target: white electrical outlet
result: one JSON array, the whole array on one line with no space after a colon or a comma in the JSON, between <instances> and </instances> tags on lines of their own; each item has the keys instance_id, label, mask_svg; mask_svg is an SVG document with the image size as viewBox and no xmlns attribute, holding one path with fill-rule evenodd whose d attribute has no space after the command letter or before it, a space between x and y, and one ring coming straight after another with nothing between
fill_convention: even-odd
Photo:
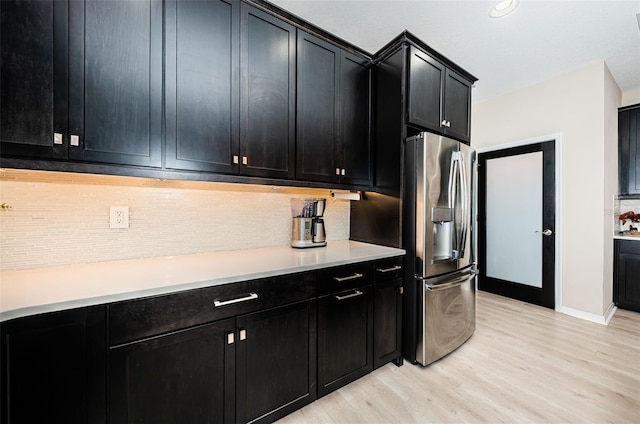
<instances>
[{"instance_id":1,"label":"white electrical outlet","mask_svg":"<svg viewBox=\"0 0 640 424\"><path fill-rule=\"evenodd\" d=\"M110 206L110 229L125 228L129 228L129 206Z\"/></svg>"}]
</instances>

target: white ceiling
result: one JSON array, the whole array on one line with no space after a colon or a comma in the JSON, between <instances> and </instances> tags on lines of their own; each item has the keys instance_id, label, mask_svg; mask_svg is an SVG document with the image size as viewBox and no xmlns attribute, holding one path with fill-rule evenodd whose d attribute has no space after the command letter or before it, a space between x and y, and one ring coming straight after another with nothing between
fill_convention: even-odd
<instances>
[{"instance_id":1,"label":"white ceiling","mask_svg":"<svg viewBox=\"0 0 640 424\"><path fill-rule=\"evenodd\" d=\"M489 17L488 12L500 0L268 0L289 12L373 54L406 28L410 32L478 78L473 94L473 102L484 101L580 68L596 61L605 61L622 91L640 89L640 16L640 1L607 0L603 1L563 0L548 1L536 0L523 0L512 14L499 19Z\"/></svg>"}]
</instances>

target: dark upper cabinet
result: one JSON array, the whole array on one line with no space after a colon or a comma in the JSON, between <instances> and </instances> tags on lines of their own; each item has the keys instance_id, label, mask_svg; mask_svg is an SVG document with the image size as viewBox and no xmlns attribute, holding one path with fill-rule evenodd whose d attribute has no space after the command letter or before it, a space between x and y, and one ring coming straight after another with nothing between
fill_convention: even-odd
<instances>
[{"instance_id":1,"label":"dark upper cabinet","mask_svg":"<svg viewBox=\"0 0 640 424\"><path fill-rule=\"evenodd\" d=\"M167 58L166 62L167 168L192 170L275 178L293 178L295 174L295 28L280 19L236 0L211 0L207 1L167 1Z\"/></svg>"},{"instance_id":2,"label":"dark upper cabinet","mask_svg":"<svg viewBox=\"0 0 640 424\"><path fill-rule=\"evenodd\" d=\"M364 184L370 184L371 177L369 125L370 73L368 61L355 55L349 54L336 46L307 33L299 30L297 44L297 145L296 178L301 180Z\"/></svg>"},{"instance_id":3,"label":"dark upper cabinet","mask_svg":"<svg viewBox=\"0 0 640 424\"><path fill-rule=\"evenodd\" d=\"M145 0L126 2L103 1L69 1L69 158L80 161L161 167L163 24L163 5L161 0Z\"/></svg>"},{"instance_id":4,"label":"dark upper cabinet","mask_svg":"<svg viewBox=\"0 0 640 424\"><path fill-rule=\"evenodd\" d=\"M469 143L470 139L471 82L414 46L409 46L409 72L407 106L408 123L417 125L425 128Z\"/></svg>"},{"instance_id":5,"label":"dark upper cabinet","mask_svg":"<svg viewBox=\"0 0 640 424\"><path fill-rule=\"evenodd\" d=\"M631 240L615 240L614 277L614 301L618 307L635 311L640 312L640 242Z\"/></svg>"},{"instance_id":6,"label":"dark upper cabinet","mask_svg":"<svg viewBox=\"0 0 640 424\"><path fill-rule=\"evenodd\" d=\"M619 193L622 195L640 195L640 105L629 106L631 107L620 108L618 116L619 150Z\"/></svg>"},{"instance_id":7,"label":"dark upper cabinet","mask_svg":"<svg viewBox=\"0 0 640 424\"><path fill-rule=\"evenodd\" d=\"M53 1L35 0L31 1L0 1L0 8L0 135L2 155L15 155L24 157L66 159L68 154L68 7L67 1Z\"/></svg>"},{"instance_id":8,"label":"dark upper cabinet","mask_svg":"<svg viewBox=\"0 0 640 424\"><path fill-rule=\"evenodd\" d=\"M3 154L33 158L69 159L81 161L160 167L161 163L162 75L162 4L159 0L132 2L94 1L63 1L1 2L2 28L1 102L2 106L0 135Z\"/></svg>"},{"instance_id":9,"label":"dark upper cabinet","mask_svg":"<svg viewBox=\"0 0 640 424\"><path fill-rule=\"evenodd\" d=\"M339 111L339 147L338 151L339 161L342 165L340 183L367 185L371 184L372 178L370 131L370 88L371 74L369 61L355 55L342 51L340 66L340 91L341 99Z\"/></svg>"},{"instance_id":10,"label":"dark upper cabinet","mask_svg":"<svg viewBox=\"0 0 640 424\"><path fill-rule=\"evenodd\" d=\"M241 64L240 75L240 171L243 175L291 179L295 177L295 155L296 31L295 27L269 14L243 3L241 18L240 59Z\"/></svg>"},{"instance_id":11,"label":"dark upper cabinet","mask_svg":"<svg viewBox=\"0 0 640 424\"><path fill-rule=\"evenodd\" d=\"M337 160L337 130L339 87L339 71L340 49L303 31L298 31L297 48L297 148L296 179L305 180L331 182L337 181L339 174Z\"/></svg>"},{"instance_id":12,"label":"dark upper cabinet","mask_svg":"<svg viewBox=\"0 0 640 424\"><path fill-rule=\"evenodd\" d=\"M185 1L167 0L166 5L166 59L165 64L166 164L167 168L229 173L238 172L239 126L239 2L234 0Z\"/></svg>"},{"instance_id":13,"label":"dark upper cabinet","mask_svg":"<svg viewBox=\"0 0 640 424\"><path fill-rule=\"evenodd\" d=\"M0 355L2 359L1 372L2 377L0 415L2 423L28 423L77 424L106 422L105 388L106 384L105 340L105 306L100 306L44 314L17 319L0 324L2 350Z\"/></svg>"}]
</instances>

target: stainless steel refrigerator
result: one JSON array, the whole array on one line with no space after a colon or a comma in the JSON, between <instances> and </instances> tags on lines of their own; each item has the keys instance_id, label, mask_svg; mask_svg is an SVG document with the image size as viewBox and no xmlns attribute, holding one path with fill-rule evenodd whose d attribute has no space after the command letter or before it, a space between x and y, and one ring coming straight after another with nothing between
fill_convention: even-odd
<instances>
[{"instance_id":1,"label":"stainless steel refrigerator","mask_svg":"<svg viewBox=\"0 0 640 424\"><path fill-rule=\"evenodd\" d=\"M405 306L405 316L415 321L409 325L403 336L416 339L406 340L405 346L415 350L415 362L426 366L456 349L471 337L475 329L475 283L476 267L472 241L474 220L472 211L476 160L475 151L466 145L445 137L425 132L407 139L405 144L404 201L404 243L407 249L408 276L413 273L413 281L405 281L405 285L414 284L406 291Z\"/></svg>"}]
</instances>

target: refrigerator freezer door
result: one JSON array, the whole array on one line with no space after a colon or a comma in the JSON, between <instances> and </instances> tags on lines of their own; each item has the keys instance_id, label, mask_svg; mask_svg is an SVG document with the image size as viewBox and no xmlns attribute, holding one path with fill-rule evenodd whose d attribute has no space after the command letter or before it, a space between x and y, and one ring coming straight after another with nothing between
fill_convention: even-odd
<instances>
[{"instance_id":1,"label":"refrigerator freezer door","mask_svg":"<svg viewBox=\"0 0 640 424\"><path fill-rule=\"evenodd\" d=\"M415 143L410 144L414 149L415 158L416 240L416 272L421 278L449 273L465 267L472 263L471 257L469 232L471 227L471 183L473 150L455 140L429 133L423 133L414 139Z\"/></svg>"},{"instance_id":2,"label":"refrigerator freezer door","mask_svg":"<svg viewBox=\"0 0 640 424\"><path fill-rule=\"evenodd\" d=\"M441 358L456 349L471 337L475 329L475 273L467 269L464 273L457 273L447 279L418 280L422 287L422 297L421 301L422 311L422 328L418 338L416 357L417 362L425 366Z\"/></svg>"}]
</instances>

